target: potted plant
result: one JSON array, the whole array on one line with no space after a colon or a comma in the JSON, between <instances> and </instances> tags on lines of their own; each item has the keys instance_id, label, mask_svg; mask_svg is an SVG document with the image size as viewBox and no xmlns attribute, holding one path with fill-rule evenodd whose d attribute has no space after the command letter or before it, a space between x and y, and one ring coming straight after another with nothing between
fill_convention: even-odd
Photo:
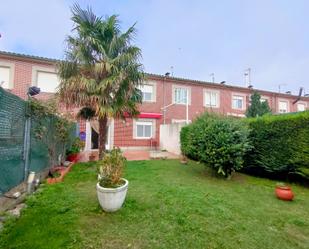
<instances>
[{"instance_id":1,"label":"potted plant","mask_svg":"<svg viewBox=\"0 0 309 249\"><path fill-rule=\"evenodd\" d=\"M70 149L68 149L66 153L67 157L67 160L71 162L73 162L77 161L78 155L81 150L83 147L83 142L78 138L76 138Z\"/></svg>"},{"instance_id":2,"label":"potted plant","mask_svg":"<svg viewBox=\"0 0 309 249\"><path fill-rule=\"evenodd\" d=\"M278 198L282 200L291 201L293 200L294 196L293 192L292 192L291 188L283 183L279 183L276 185L275 192L275 193L277 197Z\"/></svg>"},{"instance_id":3,"label":"potted plant","mask_svg":"<svg viewBox=\"0 0 309 249\"><path fill-rule=\"evenodd\" d=\"M120 209L125 199L128 187L128 181L122 177L123 172L126 162L126 158L122 154L119 148L113 148L110 152L106 153L101 161L99 161L98 172L98 179L99 181L96 186L98 199L101 206L104 211L108 212L112 212L116 211Z\"/></svg>"}]
</instances>

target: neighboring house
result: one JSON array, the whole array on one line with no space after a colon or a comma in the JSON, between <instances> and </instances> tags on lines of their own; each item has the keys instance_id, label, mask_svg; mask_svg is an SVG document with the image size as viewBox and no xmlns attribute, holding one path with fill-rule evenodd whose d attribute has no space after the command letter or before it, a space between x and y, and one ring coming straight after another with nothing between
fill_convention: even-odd
<instances>
[{"instance_id":1,"label":"neighboring house","mask_svg":"<svg viewBox=\"0 0 309 249\"><path fill-rule=\"evenodd\" d=\"M123 149L149 149L151 145L159 144L159 139L160 125L164 123L168 124L173 123L185 122L187 117L186 110L187 97L188 99L188 120L191 121L206 110L234 116L243 117L249 104L250 95L257 90L262 96L261 102L267 100L274 113L283 113L301 111L308 109L309 103L309 97L302 97L297 103L293 104L297 97L292 95L272 92L241 87L173 77L166 77L161 75L147 74L147 80L144 85L140 88L143 94L143 103L140 107L140 114L138 118L134 119L128 118L125 120L109 120L109 127L107 149L117 145ZM28 87L34 85L40 87L42 92L38 96L43 99L52 96L59 82L56 71L56 67L57 60L35 56L26 55L0 51L0 83L2 87L23 98L28 97L26 95ZM80 132L86 132L86 150L96 149L98 145L97 122L87 122L79 119L79 126ZM169 106L164 111L164 106Z\"/></svg>"}]
</instances>

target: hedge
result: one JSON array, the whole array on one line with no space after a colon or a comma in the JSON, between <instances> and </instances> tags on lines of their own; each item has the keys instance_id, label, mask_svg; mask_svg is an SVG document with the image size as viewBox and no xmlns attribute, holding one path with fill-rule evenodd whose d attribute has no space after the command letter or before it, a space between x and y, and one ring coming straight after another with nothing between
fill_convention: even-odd
<instances>
[{"instance_id":1,"label":"hedge","mask_svg":"<svg viewBox=\"0 0 309 249\"><path fill-rule=\"evenodd\" d=\"M249 131L244 123L237 119L220 116L213 114L205 113L191 124L182 128L180 136L182 154L192 159L197 160L216 170L218 174L223 175L228 178L232 171L239 170L243 164L243 157L245 153L250 147L248 142L248 138Z\"/></svg>"},{"instance_id":2,"label":"hedge","mask_svg":"<svg viewBox=\"0 0 309 249\"><path fill-rule=\"evenodd\" d=\"M244 122L248 124L251 130L249 136L253 149L245 155L244 171L251 174L265 176L273 178L283 178L299 176L309 179L309 111L304 112L280 115L273 115L250 119L244 119Z\"/></svg>"}]
</instances>

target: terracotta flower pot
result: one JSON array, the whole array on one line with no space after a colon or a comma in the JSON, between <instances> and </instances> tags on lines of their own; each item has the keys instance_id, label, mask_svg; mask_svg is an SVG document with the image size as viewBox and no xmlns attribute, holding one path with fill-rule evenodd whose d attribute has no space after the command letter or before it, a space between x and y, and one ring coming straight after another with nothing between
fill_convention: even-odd
<instances>
[{"instance_id":1,"label":"terracotta flower pot","mask_svg":"<svg viewBox=\"0 0 309 249\"><path fill-rule=\"evenodd\" d=\"M71 162L73 162L77 161L78 156L77 152L76 154L71 154L67 156L67 160Z\"/></svg>"},{"instance_id":2,"label":"terracotta flower pot","mask_svg":"<svg viewBox=\"0 0 309 249\"><path fill-rule=\"evenodd\" d=\"M275 193L277 197L278 198L282 200L288 201L292 201L294 197L294 195L290 187L288 186L276 186Z\"/></svg>"}]
</instances>

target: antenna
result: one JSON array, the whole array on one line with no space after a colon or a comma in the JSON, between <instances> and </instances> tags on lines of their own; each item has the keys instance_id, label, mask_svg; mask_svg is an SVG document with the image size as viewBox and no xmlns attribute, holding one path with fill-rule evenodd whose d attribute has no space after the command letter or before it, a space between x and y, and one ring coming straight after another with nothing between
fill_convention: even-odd
<instances>
[{"instance_id":1,"label":"antenna","mask_svg":"<svg viewBox=\"0 0 309 249\"><path fill-rule=\"evenodd\" d=\"M212 73L209 75L212 79L212 83L216 82L215 81L215 75L216 74Z\"/></svg>"},{"instance_id":2,"label":"antenna","mask_svg":"<svg viewBox=\"0 0 309 249\"><path fill-rule=\"evenodd\" d=\"M245 86L247 87L251 86L251 68L247 68L249 69L245 69L244 72L244 76Z\"/></svg>"},{"instance_id":3,"label":"antenna","mask_svg":"<svg viewBox=\"0 0 309 249\"><path fill-rule=\"evenodd\" d=\"M282 84L278 84L278 90L280 94L281 92L281 86L285 86L288 85L284 83Z\"/></svg>"},{"instance_id":4,"label":"antenna","mask_svg":"<svg viewBox=\"0 0 309 249\"><path fill-rule=\"evenodd\" d=\"M294 103L293 104L297 103L301 98L302 94L302 93L304 90L304 88L302 87L300 87L298 96L296 100L292 102Z\"/></svg>"},{"instance_id":5,"label":"antenna","mask_svg":"<svg viewBox=\"0 0 309 249\"><path fill-rule=\"evenodd\" d=\"M174 75L174 67L172 66L170 67L171 73L172 78Z\"/></svg>"}]
</instances>

